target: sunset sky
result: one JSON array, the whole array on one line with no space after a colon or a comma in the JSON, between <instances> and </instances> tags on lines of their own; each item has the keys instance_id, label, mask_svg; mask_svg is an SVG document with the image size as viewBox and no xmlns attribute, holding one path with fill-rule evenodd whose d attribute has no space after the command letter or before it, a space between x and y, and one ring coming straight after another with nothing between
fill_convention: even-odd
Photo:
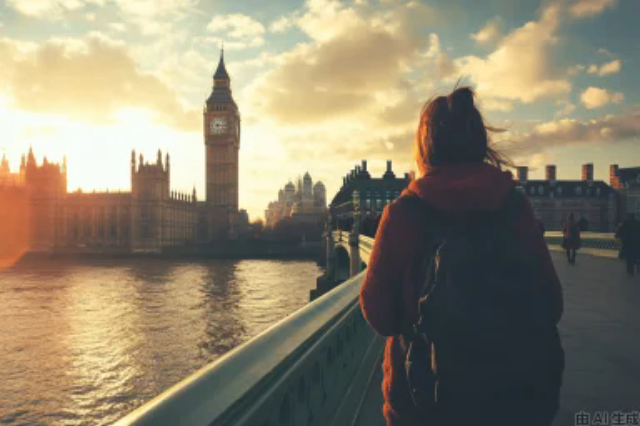
<instances>
[{"instance_id":1,"label":"sunset sky","mask_svg":"<svg viewBox=\"0 0 640 426\"><path fill-rule=\"evenodd\" d=\"M130 189L129 160L132 148L154 161L158 149L171 153L172 189L190 192L195 185L201 200L204 193L203 103L209 94L222 40L234 95L242 117L240 164L240 204L256 219L282 186L306 171L327 185L329 199L337 192L344 174L363 159L368 159L373 175L382 174L387 159L393 160L396 173L409 172L412 140L421 106L431 95L449 92L459 78L476 89L488 122L508 129L501 146L520 164L532 166L531 178L543 178L545 163L558 165L558 179L579 179L581 163L595 163L595 178L608 181L608 165L640 166L640 56L638 23L640 0L567 0L563 1L463 0L408 1L404 0L4 0L0 5L0 154L6 153L13 171L18 171L20 157L32 144L38 160L60 161L67 154L69 190Z\"/></svg>"}]
</instances>

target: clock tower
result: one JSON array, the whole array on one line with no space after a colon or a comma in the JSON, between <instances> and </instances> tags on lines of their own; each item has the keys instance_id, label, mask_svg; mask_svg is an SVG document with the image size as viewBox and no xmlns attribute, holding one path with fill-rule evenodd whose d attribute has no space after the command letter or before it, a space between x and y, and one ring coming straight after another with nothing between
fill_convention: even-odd
<instances>
[{"instance_id":1,"label":"clock tower","mask_svg":"<svg viewBox=\"0 0 640 426\"><path fill-rule=\"evenodd\" d=\"M238 108L232 96L229 76L225 67L224 58L224 51L222 50L218 66L213 77L213 89L206 103L204 111L204 137L206 153L206 193L208 240L216 240L226 237L235 238L238 213L240 118Z\"/></svg>"}]
</instances>

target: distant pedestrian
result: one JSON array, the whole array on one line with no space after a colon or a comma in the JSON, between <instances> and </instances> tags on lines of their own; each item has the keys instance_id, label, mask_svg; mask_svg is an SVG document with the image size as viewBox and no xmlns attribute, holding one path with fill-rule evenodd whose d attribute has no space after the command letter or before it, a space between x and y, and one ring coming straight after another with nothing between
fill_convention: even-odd
<instances>
[{"instance_id":1,"label":"distant pedestrian","mask_svg":"<svg viewBox=\"0 0 640 426\"><path fill-rule=\"evenodd\" d=\"M638 262L638 258L640 257L640 222L637 221L633 213L629 213L626 219L618 228L616 232L616 238L620 239L622 248L625 254L626 259L627 271L628 274L633 276L635 268Z\"/></svg>"},{"instance_id":2,"label":"distant pedestrian","mask_svg":"<svg viewBox=\"0 0 640 426\"><path fill-rule=\"evenodd\" d=\"M564 226L563 233L563 248L565 249L569 263L571 264L575 264L576 256L576 252L580 247L581 242L580 233L580 229L578 225L574 219L573 213L570 213L567 221Z\"/></svg>"},{"instance_id":3,"label":"distant pedestrian","mask_svg":"<svg viewBox=\"0 0 640 426\"><path fill-rule=\"evenodd\" d=\"M579 221L578 220L578 225L581 231L584 232L588 231L588 221L583 215Z\"/></svg>"}]
</instances>

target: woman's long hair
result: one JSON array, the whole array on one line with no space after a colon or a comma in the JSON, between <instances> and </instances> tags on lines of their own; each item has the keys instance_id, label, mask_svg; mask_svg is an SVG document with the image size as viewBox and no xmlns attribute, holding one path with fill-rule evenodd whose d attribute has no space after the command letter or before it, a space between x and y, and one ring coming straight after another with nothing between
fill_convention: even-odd
<instances>
[{"instance_id":1,"label":"woman's long hair","mask_svg":"<svg viewBox=\"0 0 640 426\"><path fill-rule=\"evenodd\" d=\"M487 162L499 168L505 167L514 167L511 161L491 147L488 133L502 131L486 125L480 112L474 104L474 93L470 87L459 87L447 96L439 96L426 103L421 112L419 124L414 144L414 157L421 175L425 174L433 166L461 163L478 163Z\"/></svg>"}]
</instances>

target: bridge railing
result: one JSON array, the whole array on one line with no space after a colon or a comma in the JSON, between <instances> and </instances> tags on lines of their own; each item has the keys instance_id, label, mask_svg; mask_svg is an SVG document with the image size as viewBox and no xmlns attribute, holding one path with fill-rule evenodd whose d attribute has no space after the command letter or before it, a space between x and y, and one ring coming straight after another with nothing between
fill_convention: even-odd
<instances>
[{"instance_id":1,"label":"bridge railing","mask_svg":"<svg viewBox=\"0 0 640 426\"><path fill-rule=\"evenodd\" d=\"M605 233L583 232L581 234L581 246L580 251L584 253L591 254L598 256L617 258L621 247L620 241L616 239L613 233ZM562 243L563 237L562 232L554 232L545 232L545 239L548 245L551 250L562 250Z\"/></svg>"},{"instance_id":2,"label":"bridge railing","mask_svg":"<svg viewBox=\"0 0 640 426\"><path fill-rule=\"evenodd\" d=\"M362 392L362 377L370 372L382 344L363 317L358 302L360 286L365 274L360 273L342 284L174 386L116 423L117 426L134 425L287 426L301 425L319 426L351 424L359 411L358 394ZM582 249L612 255L619 249L619 243L609 234L582 233ZM356 239L362 261L367 264L374 240L364 235ZM331 235L335 244L349 245L350 233L335 230ZM545 237L551 248L558 248L562 240L561 233L547 232Z\"/></svg>"},{"instance_id":3,"label":"bridge railing","mask_svg":"<svg viewBox=\"0 0 640 426\"><path fill-rule=\"evenodd\" d=\"M117 422L117 426L132 425L291 426L300 425L321 426L350 424L357 414L359 389L353 390L353 384L369 373L382 344L364 320L358 303L360 286L365 274L360 273L268 329L192 375Z\"/></svg>"}]
</instances>

